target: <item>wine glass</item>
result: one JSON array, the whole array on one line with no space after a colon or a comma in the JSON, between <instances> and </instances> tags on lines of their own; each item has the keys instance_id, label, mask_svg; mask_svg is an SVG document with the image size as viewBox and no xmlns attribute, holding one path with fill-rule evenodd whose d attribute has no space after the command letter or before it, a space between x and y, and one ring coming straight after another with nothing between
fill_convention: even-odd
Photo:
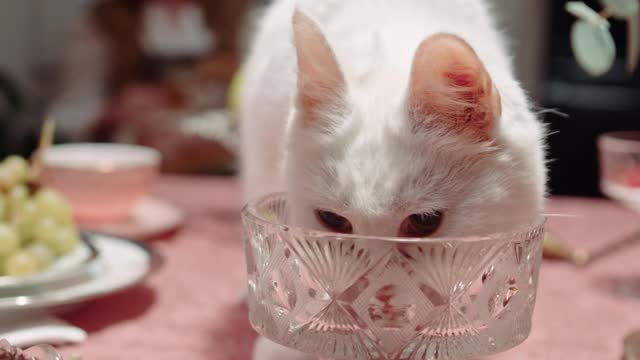
<instances>
[{"instance_id":1,"label":"wine glass","mask_svg":"<svg viewBox=\"0 0 640 360\"><path fill-rule=\"evenodd\" d=\"M622 131L605 133L598 138L598 146L600 162L600 189L606 196L640 215L640 131ZM619 281L616 286L617 292L640 299L640 280L636 279L629 281ZM612 248L618 249L630 245L640 244L640 226L636 233L623 239Z\"/></svg>"},{"instance_id":2,"label":"wine glass","mask_svg":"<svg viewBox=\"0 0 640 360\"><path fill-rule=\"evenodd\" d=\"M287 204L283 194L274 194L246 205L242 214L247 263L250 317L251 323L258 333L279 344L325 359L381 360L446 359L462 359L501 352L517 346L528 337L531 327L531 318L535 303L544 232L544 221L519 231L480 237L426 239L387 238L322 232L287 226Z\"/></svg>"},{"instance_id":3,"label":"wine glass","mask_svg":"<svg viewBox=\"0 0 640 360\"><path fill-rule=\"evenodd\" d=\"M600 186L603 193L607 196L636 212L640 212L640 131L628 131L624 132L612 132L601 135L598 140L598 145L600 157Z\"/></svg>"}]
</instances>

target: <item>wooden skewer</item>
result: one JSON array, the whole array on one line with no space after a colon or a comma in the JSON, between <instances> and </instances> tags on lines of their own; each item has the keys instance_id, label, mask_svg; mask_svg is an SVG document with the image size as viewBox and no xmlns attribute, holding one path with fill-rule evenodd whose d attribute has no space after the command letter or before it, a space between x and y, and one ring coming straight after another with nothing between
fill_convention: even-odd
<instances>
[{"instance_id":1,"label":"wooden skewer","mask_svg":"<svg viewBox=\"0 0 640 360\"><path fill-rule=\"evenodd\" d=\"M55 129L55 121L51 118L47 118L44 122L43 127L39 141L39 145L38 150L44 150L50 146L53 142L54 135Z\"/></svg>"},{"instance_id":2,"label":"wooden skewer","mask_svg":"<svg viewBox=\"0 0 640 360\"><path fill-rule=\"evenodd\" d=\"M586 251L573 249L563 242L549 233L546 233L544 241L544 254L545 256L569 261L580 266L586 265L590 260L590 255Z\"/></svg>"},{"instance_id":3,"label":"wooden skewer","mask_svg":"<svg viewBox=\"0 0 640 360\"><path fill-rule=\"evenodd\" d=\"M51 145L53 143L55 131L55 121L51 118L47 118L44 122L42 128L37 149L34 153L31 166L31 181L36 183L42 169L43 161L43 157L45 152Z\"/></svg>"}]
</instances>

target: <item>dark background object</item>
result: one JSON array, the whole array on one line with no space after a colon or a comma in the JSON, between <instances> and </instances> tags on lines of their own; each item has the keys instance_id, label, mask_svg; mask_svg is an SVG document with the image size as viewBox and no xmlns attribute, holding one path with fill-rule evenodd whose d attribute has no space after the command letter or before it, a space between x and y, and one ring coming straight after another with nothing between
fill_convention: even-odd
<instances>
[{"instance_id":1,"label":"dark background object","mask_svg":"<svg viewBox=\"0 0 640 360\"><path fill-rule=\"evenodd\" d=\"M548 34L547 71L544 90L543 107L554 108L568 115L568 119L550 113L545 119L552 134L549 139L551 164L549 164L551 173L550 186L552 193L569 195L602 196L598 186L598 166L596 140L599 135L608 131L629 130L640 130L640 70L630 75L626 70L627 22L611 18L611 30L617 45L617 60L612 70L604 76L597 78L590 77L577 65L572 53L570 41L571 28L576 19L564 10L566 0L552 0L549 8L550 30ZM589 0L584 2L598 12L603 8L598 0Z\"/></svg>"},{"instance_id":2,"label":"dark background object","mask_svg":"<svg viewBox=\"0 0 640 360\"><path fill-rule=\"evenodd\" d=\"M17 84L13 81L9 75L2 71L0 71L0 158L6 157L10 152L11 135L13 132L13 127L16 123L20 114L24 107L22 95L19 90Z\"/></svg>"}]
</instances>

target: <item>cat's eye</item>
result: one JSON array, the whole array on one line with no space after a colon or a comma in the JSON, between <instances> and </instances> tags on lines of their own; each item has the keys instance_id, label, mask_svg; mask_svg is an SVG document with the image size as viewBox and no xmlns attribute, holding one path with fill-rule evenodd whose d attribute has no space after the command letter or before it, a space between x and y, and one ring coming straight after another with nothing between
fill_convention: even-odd
<instances>
[{"instance_id":1,"label":"cat's eye","mask_svg":"<svg viewBox=\"0 0 640 360\"><path fill-rule=\"evenodd\" d=\"M400 228L400 235L406 237L425 237L430 236L437 232L443 222L444 214L442 211L434 211L436 212L415 214L411 215L404 220Z\"/></svg>"},{"instance_id":2,"label":"cat's eye","mask_svg":"<svg viewBox=\"0 0 640 360\"><path fill-rule=\"evenodd\" d=\"M334 232L341 233L349 234L353 232L352 225L349 220L344 217L329 211L320 210L316 210L315 213L318 220L321 224L329 230Z\"/></svg>"}]
</instances>

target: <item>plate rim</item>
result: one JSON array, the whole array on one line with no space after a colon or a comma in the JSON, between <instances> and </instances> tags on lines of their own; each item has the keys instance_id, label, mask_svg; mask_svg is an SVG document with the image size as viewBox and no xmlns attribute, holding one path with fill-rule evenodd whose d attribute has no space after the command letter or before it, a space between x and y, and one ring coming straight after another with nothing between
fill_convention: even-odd
<instances>
[{"instance_id":1,"label":"plate rim","mask_svg":"<svg viewBox=\"0 0 640 360\"><path fill-rule=\"evenodd\" d=\"M0 297L0 314L4 312L38 310L78 304L109 295L118 293L136 286L145 281L157 268L161 263L163 259L152 247L134 240L94 231L86 231L88 238L96 237L100 237L109 241L117 241L129 244L141 250L147 256L147 265L142 274L123 282L117 286L102 289L86 293L79 296L67 296L59 299L55 295L51 299L51 294L57 290L47 293L36 294L20 296ZM94 281L90 279L86 282Z\"/></svg>"}]
</instances>

